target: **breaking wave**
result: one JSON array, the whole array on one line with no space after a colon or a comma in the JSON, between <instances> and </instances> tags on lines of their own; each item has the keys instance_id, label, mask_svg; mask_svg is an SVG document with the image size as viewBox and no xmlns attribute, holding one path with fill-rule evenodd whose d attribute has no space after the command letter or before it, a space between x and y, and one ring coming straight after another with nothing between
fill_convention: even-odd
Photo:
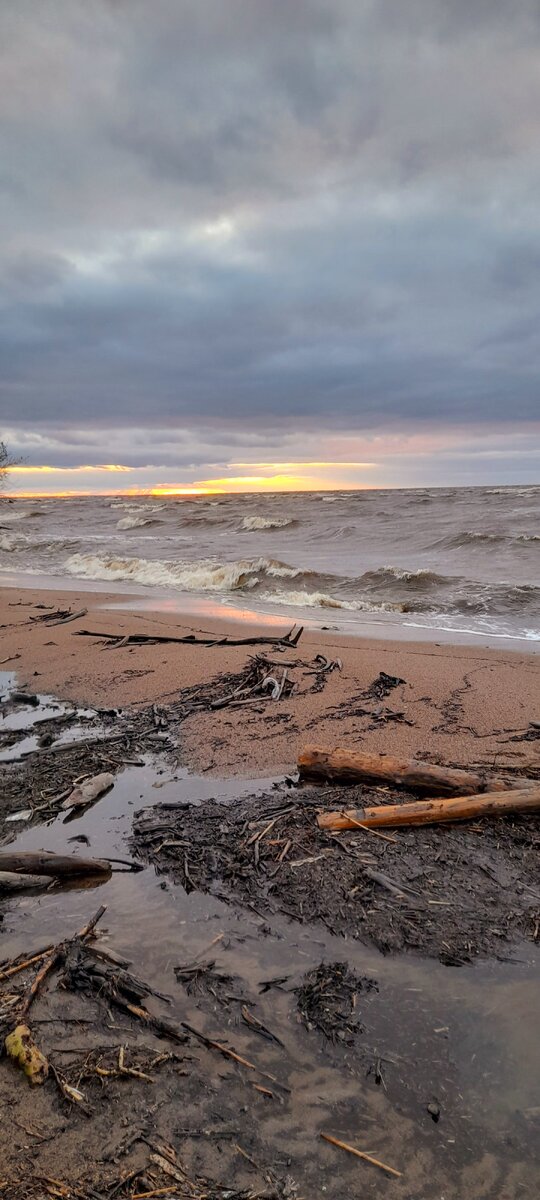
<instances>
[{"instance_id":1,"label":"breaking wave","mask_svg":"<svg viewBox=\"0 0 540 1200\"><path fill-rule=\"evenodd\" d=\"M508 485L504 487L498 487L485 489L485 494L490 495L501 495L511 499L514 496L520 497L525 496L535 496L540 490L540 485L531 485L523 487L519 487Z\"/></svg>"},{"instance_id":2,"label":"breaking wave","mask_svg":"<svg viewBox=\"0 0 540 1200\"><path fill-rule=\"evenodd\" d=\"M247 531L255 531L271 529L282 529L297 524L297 521L292 518L286 517L267 517L254 515L256 516L247 516L243 518L241 528Z\"/></svg>"},{"instance_id":3,"label":"breaking wave","mask_svg":"<svg viewBox=\"0 0 540 1200\"><path fill-rule=\"evenodd\" d=\"M165 507L165 504L144 503L140 501L136 502L130 501L121 501L115 500L110 503L109 507L112 509L122 509L139 513L144 512L154 512L163 511Z\"/></svg>"},{"instance_id":4,"label":"breaking wave","mask_svg":"<svg viewBox=\"0 0 540 1200\"><path fill-rule=\"evenodd\" d=\"M317 607L355 612L402 612L409 611L402 604L382 601L352 600L341 599L319 591L313 592L292 590L292 591L261 595L261 599L277 604L304 607Z\"/></svg>"},{"instance_id":5,"label":"breaking wave","mask_svg":"<svg viewBox=\"0 0 540 1200\"><path fill-rule=\"evenodd\" d=\"M23 546L25 540L11 533L4 533L0 532L0 549L1 549L7 552L12 552Z\"/></svg>"},{"instance_id":6,"label":"breaking wave","mask_svg":"<svg viewBox=\"0 0 540 1200\"><path fill-rule=\"evenodd\" d=\"M128 515L120 519L117 523L117 529L124 530L160 524L160 521L152 517L146 517L133 515L131 516Z\"/></svg>"},{"instance_id":7,"label":"breaking wave","mask_svg":"<svg viewBox=\"0 0 540 1200\"><path fill-rule=\"evenodd\" d=\"M152 560L136 557L121 557L111 554L74 553L64 564L66 570L76 577L114 582L126 581L147 586L158 586L199 593L214 592L256 591L259 599L282 605L344 609L353 612L451 613L478 614L521 612L533 614L540 613L540 588L530 584L483 583L458 576L447 576L424 569L410 571L394 566L385 566L351 578L308 570L266 557L219 562L214 559L204 559L191 562L183 560Z\"/></svg>"},{"instance_id":8,"label":"breaking wave","mask_svg":"<svg viewBox=\"0 0 540 1200\"><path fill-rule=\"evenodd\" d=\"M428 569L422 568L412 571L392 566L386 566L367 572L361 578L361 582L366 586L382 587L398 583L412 590L428 590L434 586L445 585L450 581L449 577L438 574Z\"/></svg>"},{"instance_id":9,"label":"breaking wave","mask_svg":"<svg viewBox=\"0 0 540 1200\"><path fill-rule=\"evenodd\" d=\"M5 511L3 507L1 515L2 519L2 524L5 522L16 522L25 519L38 517L42 513L37 509L22 510L17 509Z\"/></svg>"},{"instance_id":10,"label":"breaking wave","mask_svg":"<svg viewBox=\"0 0 540 1200\"><path fill-rule=\"evenodd\" d=\"M74 554L65 562L67 572L81 578L116 581L130 581L149 586L162 586L179 588L186 591L199 591L225 592L257 587L262 577L270 579L293 579L309 573L272 559L237 560L230 563L217 563L211 560L203 560L190 563L161 560L154 561L138 558L120 558L109 555Z\"/></svg>"}]
</instances>

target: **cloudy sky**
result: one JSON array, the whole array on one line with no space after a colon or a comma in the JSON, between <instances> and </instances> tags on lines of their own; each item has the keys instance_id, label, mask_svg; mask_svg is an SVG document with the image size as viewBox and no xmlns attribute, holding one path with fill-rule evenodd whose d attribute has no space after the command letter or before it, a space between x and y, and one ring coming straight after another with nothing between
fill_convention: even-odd
<instances>
[{"instance_id":1,"label":"cloudy sky","mask_svg":"<svg viewBox=\"0 0 540 1200\"><path fill-rule=\"evenodd\" d=\"M101 490L162 487L374 486L536 481L540 459L540 4L534 0L222 0L3 0L0 18L1 120L0 169L0 434L23 461L10 486L22 490Z\"/></svg>"}]
</instances>

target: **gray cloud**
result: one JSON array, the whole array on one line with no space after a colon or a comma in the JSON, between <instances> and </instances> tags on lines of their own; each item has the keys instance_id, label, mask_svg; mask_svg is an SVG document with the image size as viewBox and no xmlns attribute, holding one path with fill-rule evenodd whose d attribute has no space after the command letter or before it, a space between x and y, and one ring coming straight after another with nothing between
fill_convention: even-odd
<instances>
[{"instance_id":1,"label":"gray cloud","mask_svg":"<svg viewBox=\"0 0 540 1200\"><path fill-rule=\"evenodd\" d=\"M142 463L150 441L134 431L151 429L160 464L172 461L166 429L188 439L189 449L174 446L178 464L228 461L210 453L213 438L231 455L251 430L258 458L274 447L276 423L299 457L306 433L323 441L328 427L355 435L375 430L530 424L539 417L538 135L540 10L537 3L423 0L400 6L389 0L272 0L168 0L95 3L20 0L1 11L2 112L0 198L5 235L0 264L0 380L2 420L28 448L29 461L39 461L47 449L61 466L80 460L84 447L102 458L112 430L124 430L125 461ZM28 432L43 430L46 442L28 440Z\"/></svg>"}]
</instances>

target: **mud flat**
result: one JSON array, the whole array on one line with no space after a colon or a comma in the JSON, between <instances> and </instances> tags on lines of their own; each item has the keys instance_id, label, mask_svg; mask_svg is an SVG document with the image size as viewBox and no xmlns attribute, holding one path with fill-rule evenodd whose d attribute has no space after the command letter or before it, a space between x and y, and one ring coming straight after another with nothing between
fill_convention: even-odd
<instances>
[{"instance_id":1,"label":"mud flat","mask_svg":"<svg viewBox=\"0 0 540 1200\"><path fill-rule=\"evenodd\" d=\"M438 651L429 681L433 708L420 700L413 662L304 635L296 647L206 647L178 646L104 646L77 636L75 621L46 630L42 622L8 633L22 659L3 665L0 745L2 849L108 859L112 870L100 879L59 880L1 900L0 1015L4 1034L21 1012L49 1069L46 1081L33 1087L5 1054L0 1062L3 1137L0 1182L8 1200L77 1196L77 1200L109 1200L153 1194L200 1197L413 1197L418 1200L533 1200L540 1192L537 1007L540 894L537 818L514 815L453 826L387 830L384 838L356 828L337 835L318 829L316 811L408 799L407 794L371 788L297 787L294 765L299 745L317 731L378 749L415 748L437 761L494 766L510 774L538 772L533 665L514 656L498 656L497 667L515 686L478 706L478 684L496 676L488 651L458 697L455 674L443 679ZM136 661L155 673L159 654L168 677L136 676L134 686L150 690L120 704L113 676ZM114 785L90 807L64 809L75 785L101 772L112 773ZM48 639L75 656L66 684L53 689ZM121 641L134 618L102 611L91 616ZM76 938L104 905L92 937ZM85 597L72 597L54 610L81 609ZM20 690L36 696L35 704L9 698ZM150 634L159 624L146 617L136 628ZM448 727L428 741L428 722ZM368 1155L360 1159L335 1141Z\"/></svg>"}]
</instances>

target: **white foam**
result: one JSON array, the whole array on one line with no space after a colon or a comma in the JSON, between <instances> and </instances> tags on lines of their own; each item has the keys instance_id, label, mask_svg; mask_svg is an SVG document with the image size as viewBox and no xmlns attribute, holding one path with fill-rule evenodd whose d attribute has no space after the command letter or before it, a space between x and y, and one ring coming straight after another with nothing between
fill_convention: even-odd
<instances>
[{"instance_id":1,"label":"white foam","mask_svg":"<svg viewBox=\"0 0 540 1200\"><path fill-rule=\"evenodd\" d=\"M398 581L403 582L415 579L433 579L438 578L432 570L425 568L419 568L415 570L408 570L390 565L387 565L380 568L376 568L371 574L382 578L386 575L391 577Z\"/></svg>"},{"instance_id":2,"label":"white foam","mask_svg":"<svg viewBox=\"0 0 540 1200\"><path fill-rule=\"evenodd\" d=\"M21 539L10 533L4 533L0 532L0 549L9 552L16 550L21 544Z\"/></svg>"},{"instance_id":3,"label":"white foam","mask_svg":"<svg viewBox=\"0 0 540 1200\"><path fill-rule=\"evenodd\" d=\"M281 605L289 605L293 607L318 607L360 612L403 612L403 606L386 602L370 602L361 600L351 601L343 600L321 592L292 591L280 593L261 595L261 600Z\"/></svg>"},{"instance_id":4,"label":"white foam","mask_svg":"<svg viewBox=\"0 0 540 1200\"><path fill-rule=\"evenodd\" d=\"M255 515L253 516L247 516L243 518L241 528L247 531L256 531L270 529L278 529L285 528L295 523L292 518L284 517L267 517Z\"/></svg>"}]
</instances>

